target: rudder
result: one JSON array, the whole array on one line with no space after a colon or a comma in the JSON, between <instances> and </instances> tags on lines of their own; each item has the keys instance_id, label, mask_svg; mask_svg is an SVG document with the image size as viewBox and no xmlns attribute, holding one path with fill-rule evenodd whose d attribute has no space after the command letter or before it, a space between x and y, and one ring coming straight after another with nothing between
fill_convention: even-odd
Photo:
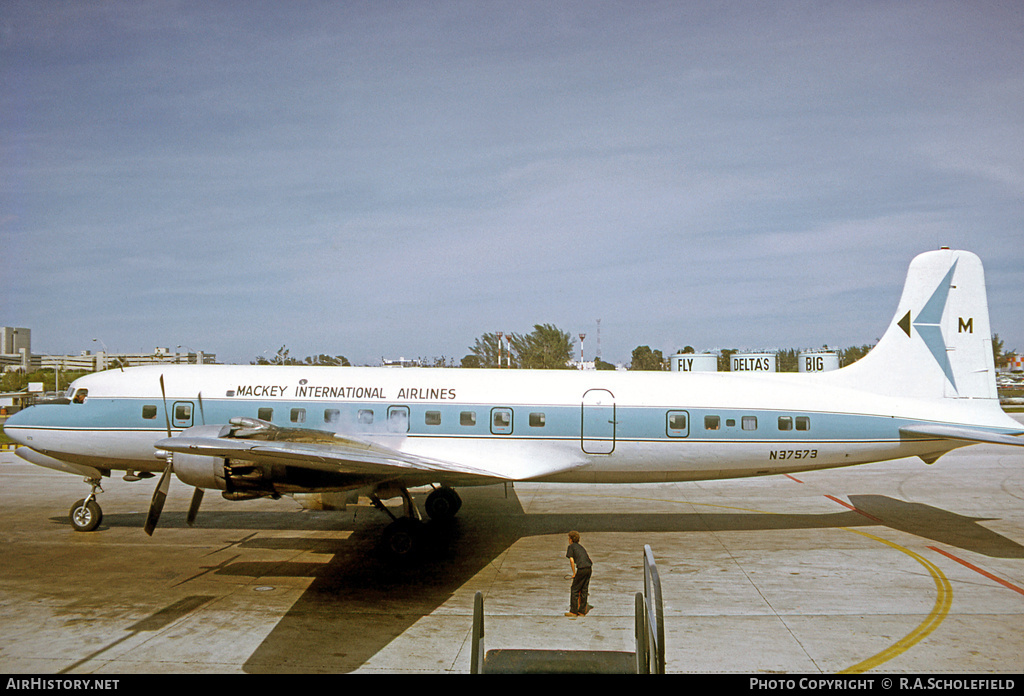
<instances>
[{"instance_id":1,"label":"rudder","mask_svg":"<svg viewBox=\"0 0 1024 696\"><path fill-rule=\"evenodd\" d=\"M879 343L860 361L835 373L838 381L881 394L918 398L997 399L994 363L983 267L980 259L972 252L942 249L917 255L911 263L898 309Z\"/></svg>"}]
</instances>

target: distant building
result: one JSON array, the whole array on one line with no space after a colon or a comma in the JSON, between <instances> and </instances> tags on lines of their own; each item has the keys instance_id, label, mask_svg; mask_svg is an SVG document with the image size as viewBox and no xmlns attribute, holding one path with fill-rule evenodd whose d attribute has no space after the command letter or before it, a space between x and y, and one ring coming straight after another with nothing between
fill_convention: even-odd
<instances>
[{"instance_id":1,"label":"distant building","mask_svg":"<svg viewBox=\"0 0 1024 696\"><path fill-rule=\"evenodd\" d=\"M422 361L415 359L407 359L403 357L396 359L381 358L381 366L388 367L422 367Z\"/></svg>"},{"instance_id":2,"label":"distant building","mask_svg":"<svg viewBox=\"0 0 1024 696\"><path fill-rule=\"evenodd\" d=\"M0 371L16 370L29 371L31 367L31 330L23 327L0 327Z\"/></svg>"},{"instance_id":3,"label":"distant building","mask_svg":"<svg viewBox=\"0 0 1024 696\"><path fill-rule=\"evenodd\" d=\"M33 355L31 349L31 329L18 327L0 327L0 372L16 370L27 372L43 369L56 369L62 371L98 371L112 368L154 364L216 364L216 354L199 351L173 352L168 348L157 347L152 353L112 353L105 351L94 352L87 350L82 351L77 355Z\"/></svg>"}]
</instances>

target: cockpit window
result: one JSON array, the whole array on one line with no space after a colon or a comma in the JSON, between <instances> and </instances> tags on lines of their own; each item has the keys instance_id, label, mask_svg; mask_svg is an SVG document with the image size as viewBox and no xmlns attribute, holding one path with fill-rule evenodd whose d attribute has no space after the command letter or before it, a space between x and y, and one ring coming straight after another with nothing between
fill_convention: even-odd
<instances>
[{"instance_id":1,"label":"cockpit window","mask_svg":"<svg viewBox=\"0 0 1024 696\"><path fill-rule=\"evenodd\" d=\"M83 404L88 394L88 389L78 389L75 393L72 402L78 404Z\"/></svg>"}]
</instances>

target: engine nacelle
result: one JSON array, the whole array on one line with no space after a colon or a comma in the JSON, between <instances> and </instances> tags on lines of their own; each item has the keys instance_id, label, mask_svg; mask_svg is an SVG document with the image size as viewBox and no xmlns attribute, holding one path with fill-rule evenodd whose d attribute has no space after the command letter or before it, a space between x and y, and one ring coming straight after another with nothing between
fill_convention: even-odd
<instances>
[{"instance_id":1,"label":"engine nacelle","mask_svg":"<svg viewBox=\"0 0 1024 696\"><path fill-rule=\"evenodd\" d=\"M225 468L226 460L221 457L175 452L171 458L174 472L178 479L188 485L206 489L226 490L226 473ZM227 425L205 425L192 427L184 431L181 436L218 438L228 436L231 432L231 427Z\"/></svg>"},{"instance_id":2,"label":"engine nacelle","mask_svg":"<svg viewBox=\"0 0 1024 696\"><path fill-rule=\"evenodd\" d=\"M207 489L226 490L225 475L225 459L211 456L179 453L173 453L172 458L173 470L178 479L187 485Z\"/></svg>"}]
</instances>

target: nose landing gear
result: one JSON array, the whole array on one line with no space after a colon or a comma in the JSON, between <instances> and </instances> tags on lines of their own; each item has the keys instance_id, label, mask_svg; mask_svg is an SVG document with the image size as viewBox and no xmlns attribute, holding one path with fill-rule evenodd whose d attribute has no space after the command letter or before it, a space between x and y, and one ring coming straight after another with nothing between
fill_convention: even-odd
<instances>
[{"instance_id":1,"label":"nose landing gear","mask_svg":"<svg viewBox=\"0 0 1024 696\"><path fill-rule=\"evenodd\" d=\"M96 500L97 491L102 492L99 479L86 479L85 481L91 485L92 489L87 497L76 502L69 511L69 518L74 530L82 532L89 532L95 530L102 521L102 511Z\"/></svg>"}]
</instances>

